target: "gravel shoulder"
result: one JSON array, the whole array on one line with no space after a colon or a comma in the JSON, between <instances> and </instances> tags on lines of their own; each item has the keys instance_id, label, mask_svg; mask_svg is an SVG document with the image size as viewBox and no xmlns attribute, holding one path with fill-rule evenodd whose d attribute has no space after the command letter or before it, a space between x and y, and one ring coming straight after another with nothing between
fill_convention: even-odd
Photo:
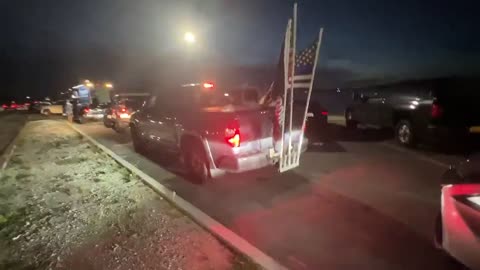
<instances>
[{"instance_id":1,"label":"gravel shoulder","mask_svg":"<svg viewBox=\"0 0 480 270\"><path fill-rule=\"evenodd\" d=\"M140 179L119 165L108 156L91 145L63 121L42 120L27 123L20 135L16 149L7 167L0 175L0 269L200 269L258 269L256 265L225 247L215 238L143 184Z\"/></svg>"}]
</instances>

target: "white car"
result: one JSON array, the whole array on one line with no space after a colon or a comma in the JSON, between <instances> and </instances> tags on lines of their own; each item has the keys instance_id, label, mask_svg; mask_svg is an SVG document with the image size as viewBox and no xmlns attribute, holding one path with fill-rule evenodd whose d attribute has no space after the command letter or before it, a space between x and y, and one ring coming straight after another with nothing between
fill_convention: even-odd
<instances>
[{"instance_id":1,"label":"white car","mask_svg":"<svg viewBox=\"0 0 480 270\"><path fill-rule=\"evenodd\" d=\"M447 172L449 180L455 184L447 184L442 187L441 198L441 214L437 220L436 224L435 241L436 246L442 249L449 255L465 266L471 269L480 269L480 166L480 159L476 160L471 159L455 169L452 169Z\"/></svg>"},{"instance_id":2,"label":"white car","mask_svg":"<svg viewBox=\"0 0 480 270\"><path fill-rule=\"evenodd\" d=\"M40 109L40 113L46 115L56 114L59 115L63 114L64 110L64 101L59 101L55 102L51 103L53 104L42 106Z\"/></svg>"}]
</instances>

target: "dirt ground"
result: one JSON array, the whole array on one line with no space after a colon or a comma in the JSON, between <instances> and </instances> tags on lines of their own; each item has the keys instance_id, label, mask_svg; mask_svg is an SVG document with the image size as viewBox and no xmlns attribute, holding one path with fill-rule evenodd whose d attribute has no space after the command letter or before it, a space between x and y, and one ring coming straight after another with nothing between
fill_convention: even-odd
<instances>
[{"instance_id":1,"label":"dirt ground","mask_svg":"<svg viewBox=\"0 0 480 270\"><path fill-rule=\"evenodd\" d=\"M8 166L0 175L0 269L200 269L258 269L255 265L226 248L216 239L143 184L138 178L87 142L63 121L42 120L28 123L21 133L17 146Z\"/></svg>"}]
</instances>

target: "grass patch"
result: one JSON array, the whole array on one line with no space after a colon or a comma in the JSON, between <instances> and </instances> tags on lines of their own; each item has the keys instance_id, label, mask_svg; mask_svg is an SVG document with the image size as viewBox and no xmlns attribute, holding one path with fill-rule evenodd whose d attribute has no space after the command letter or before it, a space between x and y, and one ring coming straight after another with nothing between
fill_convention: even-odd
<instances>
[{"instance_id":1,"label":"grass patch","mask_svg":"<svg viewBox=\"0 0 480 270\"><path fill-rule=\"evenodd\" d=\"M0 183L4 183L8 181L10 177L11 176L5 175L4 175L0 177Z\"/></svg>"},{"instance_id":2,"label":"grass patch","mask_svg":"<svg viewBox=\"0 0 480 270\"><path fill-rule=\"evenodd\" d=\"M33 175L25 173L24 173L20 173L16 175L15 179L17 180L21 180L29 177Z\"/></svg>"},{"instance_id":3,"label":"grass patch","mask_svg":"<svg viewBox=\"0 0 480 270\"><path fill-rule=\"evenodd\" d=\"M87 158L81 157L70 157L72 158L62 159L64 160L55 161L55 164L60 165L67 165L80 163L88 160Z\"/></svg>"},{"instance_id":4,"label":"grass patch","mask_svg":"<svg viewBox=\"0 0 480 270\"><path fill-rule=\"evenodd\" d=\"M19 165L23 164L23 161L21 160L19 155L17 155L13 156L10 160L10 164L13 165Z\"/></svg>"}]
</instances>

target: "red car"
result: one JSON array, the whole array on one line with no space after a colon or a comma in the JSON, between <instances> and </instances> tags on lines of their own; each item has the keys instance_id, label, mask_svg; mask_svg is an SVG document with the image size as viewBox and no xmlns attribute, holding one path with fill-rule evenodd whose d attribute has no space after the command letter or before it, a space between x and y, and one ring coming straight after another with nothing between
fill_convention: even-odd
<instances>
[{"instance_id":1,"label":"red car","mask_svg":"<svg viewBox=\"0 0 480 270\"><path fill-rule=\"evenodd\" d=\"M435 245L443 250L449 255L465 266L471 269L480 269L480 174L480 157L471 159L454 169L449 170L443 177L454 184L447 184L442 187L441 198L441 213L437 219L435 233Z\"/></svg>"}]
</instances>

